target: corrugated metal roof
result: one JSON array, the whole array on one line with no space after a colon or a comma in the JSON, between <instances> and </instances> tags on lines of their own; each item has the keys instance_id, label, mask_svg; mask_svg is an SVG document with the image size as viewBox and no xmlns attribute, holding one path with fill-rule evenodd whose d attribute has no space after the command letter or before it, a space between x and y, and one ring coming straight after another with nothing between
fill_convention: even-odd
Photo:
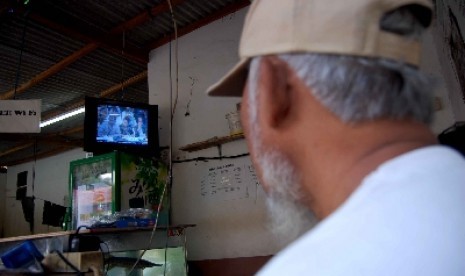
<instances>
[{"instance_id":1,"label":"corrugated metal roof","mask_svg":"<svg viewBox=\"0 0 465 276\"><path fill-rule=\"evenodd\" d=\"M20 1L11 1L7 9L0 9L0 98L14 88L18 76L18 92L15 99L42 99L42 115L55 114L66 110L77 102L82 102L85 96L98 96L102 92L144 72L147 68L143 60L148 60L148 55L151 45L159 45L159 41L174 37L174 30L171 13L165 0L116 1L112 0L30 0L27 5ZM55 147L63 147L67 140L73 141L82 139L82 131L66 133L68 129L82 128L84 114L42 129L42 133L37 135L20 135L0 134L0 165L11 164L30 156L33 152L30 145L32 140L37 139L39 152L45 156L54 149L53 141L57 142ZM193 24L234 5L241 7L249 3L243 0L172 0L178 29L185 30ZM143 78L123 89L117 89L106 97L121 100L148 103L148 90L147 79ZM52 72L50 68L65 60L70 60L68 64ZM38 82L21 92L21 86L34 79ZM6 155L1 154L13 148L18 149L14 154ZM115 30L123 25L129 28ZM80 55L71 61L71 55ZM41 74L47 75L45 79L40 79ZM163 11L155 15L154 11ZM217 19L217 15L208 20ZM55 137L57 132L64 132ZM21 150L24 145L29 146Z\"/></svg>"}]
</instances>

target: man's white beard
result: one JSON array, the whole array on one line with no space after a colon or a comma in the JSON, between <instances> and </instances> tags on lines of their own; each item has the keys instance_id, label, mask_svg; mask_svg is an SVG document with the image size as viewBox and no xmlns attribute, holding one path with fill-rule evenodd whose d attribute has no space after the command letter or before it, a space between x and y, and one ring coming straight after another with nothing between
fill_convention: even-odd
<instances>
[{"instance_id":1,"label":"man's white beard","mask_svg":"<svg viewBox=\"0 0 465 276\"><path fill-rule=\"evenodd\" d=\"M260 60L260 56L252 60L249 73L249 92L248 96L249 102L248 106L249 110L249 137L256 162L262 171L263 181L268 189L268 195L267 202L270 218L270 224L272 231L278 238L283 246L293 241L305 231L310 229L317 221L312 212L305 206L300 203L303 193L300 183L300 178L298 173L295 168L283 154L275 149L267 149L263 148L259 125L258 124L258 91L258 75Z\"/></svg>"},{"instance_id":2,"label":"man's white beard","mask_svg":"<svg viewBox=\"0 0 465 276\"><path fill-rule=\"evenodd\" d=\"M314 215L307 207L302 205L299 201L301 197L302 190L299 186L299 178L295 169L286 158L275 150L263 154L259 153L257 160L258 164L262 170L263 180L266 184L268 188L268 194L267 203L270 219L270 224L272 231L278 238L282 246L287 245L313 226L316 222Z\"/></svg>"}]
</instances>

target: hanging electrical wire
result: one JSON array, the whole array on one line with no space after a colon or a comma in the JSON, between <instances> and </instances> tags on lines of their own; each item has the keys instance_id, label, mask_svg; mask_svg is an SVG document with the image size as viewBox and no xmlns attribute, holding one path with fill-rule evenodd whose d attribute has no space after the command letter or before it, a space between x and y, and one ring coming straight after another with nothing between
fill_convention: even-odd
<instances>
[{"instance_id":1,"label":"hanging electrical wire","mask_svg":"<svg viewBox=\"0 0 465 276\"><path fill-rule=\"evenodd\" d=\"M14 90L13 99L16 99L16 95L20 76L22 61L23 52L25 44L25 38L26 30L28 25L30 9L29 5L28 8L24 14L24 24L22 34L19 59L15 77ZM27 3L25 2L25 4L29 4Z\"/></svg>"},{"instance_id":2,"label":"hanging electrical wire","mask_svg":"<svg viewBox=\"0 0 465 276\"><path fill-rule=\"evenodd\" d=\"M122 35L122 39L121 60L121 100L124 100L125 95L124 84L124 71L125 59L124 54L126 39L126 30L123 30ZM126 1L125 6L126 6L125 10L127 11L128 9L128 1ZM126 22L126 16L124 16Z\"/></svg>"},{"instance_id":3,"label":"hanging electrical wire","mask_svg":"<svg viewBox=\"0 0 465 276\"><path fill-rule=\"evenodd\" d=\"M192 82L191 84L189 96L189 100L186 106L186 111L184 115L185 117L190 116L190 105L192 101L193 95L194 85L197 80L195 77L193 77L189 76L189 80L190 78Z\"/></svg>"},{"instance_id":4,"label":"hanging electrical wire","mask_svg":"<svg viewBox=\"0 0 465 276\"><path fill-rule=\"evenodd\" d=\"M157 210L154 226L153 226L151 234L147 248L143 250L143 251L138 258L132 267L128 274L129 275L131 274L144 255L145 255L146 251L150 249L153 239L154 235L156 231L159 219L159 217L167 186L168 182L169 181L165 181L165 184L163 188L162 195L161 195Z\"/></svg>"},{"instance_id":5,"label":"hanging electrical wire","mask_svg":"<svg viewBox=\"0 0 465 276\"><path fill-rule=\"evenodd\" d=\"M174 105L173 105L171 117L173 119L175 113L178 100L179 92L178 77L179 73L178 68L178 36L177 23L174 14L173 8L171 2L171 0L168 0L168 2L170 10L173 23L175 37L174 35L174 45L175 51L174 55L175 59L175 83L176 85ZM171 69L170 72L171 74Z\"/></svg>"},{"instance_id":6,"label":"hanging electrical wire","mask_svg":"<svg viewBox=\"0 0 465 276\"><path fill-rule=\"evenodd\" d=\"M122 45L121 56L122 60L121 65L121 100L124 100L125 93L124 86L124 70L125 60L124 56L125 42L125 37L126 31L123 31L122 36Z\"/></svg>"},{"instance_id":7,"label":"hanging electrical wire","mask_svg":"<svg viewBox=\"0 0 465 276\"><path fill-rule=\"evenodd\" d=\"M34 228L35 224L34 222L35 218L34 214L35 198L35 189L36 169L37 160L38 144L38 140L37 137L34 141L33 152L34 159L32 169L32 177L31 190L32 194L31 198L32 202L32 216L29 221L30 225L30 230L31 234L34 234Z\"/></svg>"},{"instance_id":8,"label":"hanging electrical wire","mask_svg":"<svg viewBox=\"0 0 465 276\"><path fill-rule=\"evenodd\" d=\"M169 47L169 68L170 90L170 126L169 167L169 173L167 181L165 183L157 210L155 223L153 227L147 248L141 253L132 267L128 274L129 275L133 272L135 268L142 258L145 255L146 251L150 249L153 238L157 228L159 216L164 197L167 189L171 190L172 184L172 178L173 156L172 147L173 149L173 120L178 99L178 35L177 24L175 18L172 4L171 0L167 0L170 10L173 23L174 31L175 35L174 39L175 43L175 63L176 77L175 81L176 85L176 95L173 106L172 70L171 59L172 59L171 46L171 41ZM164 275L166 272L166 255L167 245L165 248L165 262ZM169 222L168 224L167 231L169 231ZM170 192L167 193L171 194ZM187 274L187 267L186 272Z\"/></svg>"},{"instance_id":9,"label":"hanging electrical wire","mask_svg":"<svg viewBox=\"0 0 465 276\"><path fill-rule=\"evenodd\" d=\"M174 55L175 59L175 74L176 94L175 99L173 105L173 96L172 63L172 52L171 50L172 46L170 40L169 49L169 69L170 91L170 115L171 113L170 122L170 140L169 177L169 189L170 203L171 201L171 193L173 182L173 126L174 116L178 100L179 92L179 74L178 51L178 33L177 24L171 0L167 0L170 10L174 31L174 45L175 51ZM165 251L165 263L163 275L167 274L166 273L166 268L167 244L166 244ZM168 217L171 218L171 203L168 212ZM170 219L168 219L167 233L169 233L170 229L169 227ZM168 235L166 242L168 241ZM186 274L187 276L187 269Z\"/></svg>"}]
</instances>

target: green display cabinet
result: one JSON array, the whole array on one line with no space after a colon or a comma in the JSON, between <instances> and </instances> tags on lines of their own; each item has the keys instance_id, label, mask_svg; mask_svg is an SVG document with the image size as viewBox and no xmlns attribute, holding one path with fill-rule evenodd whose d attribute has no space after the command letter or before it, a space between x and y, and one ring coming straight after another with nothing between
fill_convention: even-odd
<instances>
[{"instance_id":1,"label":"green display cabinet","mask_svg":"<svg viewBox=\"0 0 465 276\"><path fill-rule=\"evenodd\" d=\"M141 208L150 209L156 212L161 201L162 203L158 225L167 224L169 204L166 187L168 179L168 173L167 166L155 158L148 158L116 151L110 153L74 161L70 163L69 189L71 202L70 222L65 229L76 229L80 226L90 226L96 217L113 214L118 211ZM165 189L165 195L162 202L160 199Z\"/></svg>"}]
</instances>

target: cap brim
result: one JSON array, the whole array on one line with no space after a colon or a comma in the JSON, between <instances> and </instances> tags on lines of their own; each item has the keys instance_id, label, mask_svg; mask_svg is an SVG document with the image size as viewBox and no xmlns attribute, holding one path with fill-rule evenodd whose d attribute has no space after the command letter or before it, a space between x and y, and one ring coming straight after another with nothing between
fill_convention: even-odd
<instances>
[{"instance_id":1,"label":"cap brim","mask_svg":"<svg viewBox=\"0 0 465 276\"><path fill-rule=\"evenodd\" d=\"M216 83L211 86L207 89L207 94L210 96L230 96L241 97L243 92L244 86L247 79L248 71L248 66L251 58L247 58L242 60L238 63L222 78Z\"/></svg>"}]
</instances>

